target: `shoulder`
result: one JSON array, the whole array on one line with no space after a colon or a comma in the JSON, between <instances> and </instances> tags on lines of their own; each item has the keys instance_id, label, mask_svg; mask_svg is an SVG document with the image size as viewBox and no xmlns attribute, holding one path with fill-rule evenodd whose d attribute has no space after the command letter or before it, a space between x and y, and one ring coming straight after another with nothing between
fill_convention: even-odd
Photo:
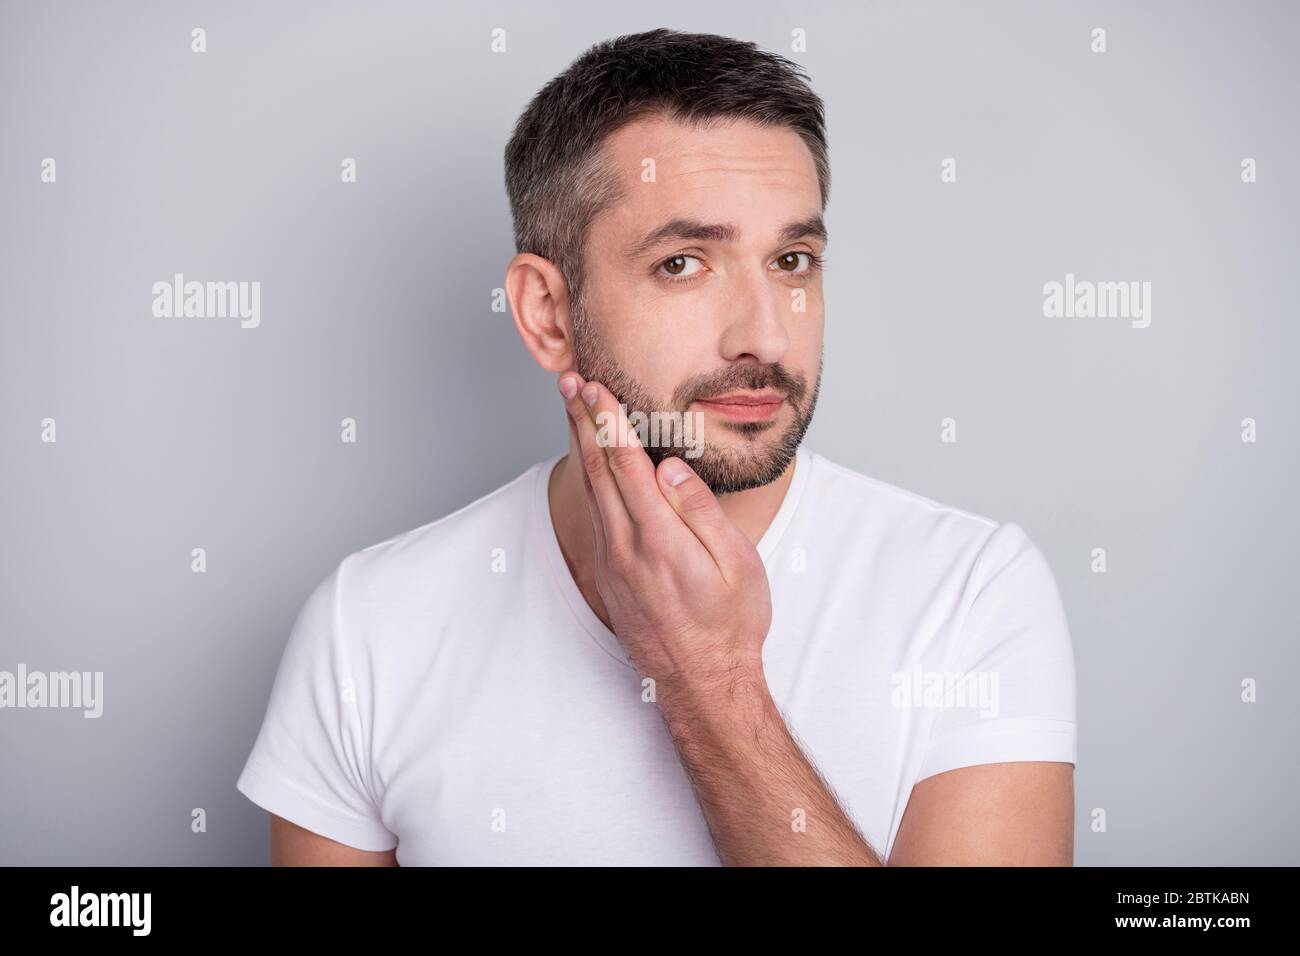
<instances>
[{"instance_id":1,"label":"shoulder","mask_svg":"<svg viewBox=\"0 0 1300 956\"><path fill-rule=\"evenodd\" d=\"M1020 524L948 504L841 465L813 452L810 488L820 527L833 528L848 548L866 550L878 574L896 575L922 588L933 588L942 580L969 605L991 584L1013 584L1053 598L1056 586L1044 555Z\"/></svg>"},{"instance_id":2,"label":"shoulder","mask_svg":"<svg viewBox=\"0 0 1300 956\"><path fill-rule=\"evenodd\" d=\"M909 541L928 547L983 547L1003 526L1018 530L1017 526L1004 524L992 517L946 503L865 474L835 462L817 452L811 452L812 474L810 485L817 506L833 508L845 523L869 523L876 532L887 535L891 542Z\"/></svg>"},{"instance_id":3,"label":"shoulder","mask_svg":"<svg viewBox=\"0 0 1300 956\"><path fill-rule=\"evenodd\" d=\"M338 612L349 633L360 634L372 629L367 624L410 619L440 605L444 606L465 587L465 578L491 560L493 548L511 549L520 547L528 528L538 473L545 463L537 463L510 481L445 516L354 551L340 560L318 589L332 589Z\"/></svg>"}]
</instances>

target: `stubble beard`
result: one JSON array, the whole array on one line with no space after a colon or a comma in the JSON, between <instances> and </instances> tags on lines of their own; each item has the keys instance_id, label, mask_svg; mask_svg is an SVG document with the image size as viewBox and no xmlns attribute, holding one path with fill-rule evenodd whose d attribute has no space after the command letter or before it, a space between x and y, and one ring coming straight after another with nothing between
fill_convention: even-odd
<instances>
[{"instance_id":1,"label":"stubble beard","mask_svg":"<svg viewBox=\"0 0 1300 956\"><path fill-rule=\"evenodd\" d=\"M770 435L779 426L772 422L723 422L708 427L740 438L739 444L711 441L706 434L695 434L698 446L690 449L646 443L645 451L655 465L674 455L685 461L717 496L764 486L780 478L793 460L814 414L820 388L823 357L819 355L817 378L809 395L805 377L779 365L737 364L721 372L690 378L675 390L672 402L659 401L623 370L600 340L584 307L575 302L572 309L576 370L585 380L601 382L630 414L674 413L692 415L688 409L694 401L744 389L755 390L770 388L784 393L794 417L775 438Z\"/></svg>"}]
</instances>

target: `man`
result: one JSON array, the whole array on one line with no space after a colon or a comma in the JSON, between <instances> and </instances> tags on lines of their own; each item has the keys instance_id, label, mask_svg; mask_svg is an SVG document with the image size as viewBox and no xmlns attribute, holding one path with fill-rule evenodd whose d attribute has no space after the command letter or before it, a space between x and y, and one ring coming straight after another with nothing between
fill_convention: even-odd
<instances>
[{"instance_id":1,"label":"man","mask_svg":"<svg viewBox=\"0 0 1300 956\"><path fill-rule=\"evenodd\" d=\"M735 40L658 30L597 45L541 90L520 119L505 155L518 253L508 266L505 289L523 343L556 381L570 430L569 449L452 515L347 556L308 598L287 644L262 730L237 786L271 813L274 863L685 865L1071 864L1076 707L1071 639L1051 569L1021 528L946 506L833 464L801 445L818 397L823 337L822 272L829 173L821 103L792 63Z\"/></svg>"}]
</instances>

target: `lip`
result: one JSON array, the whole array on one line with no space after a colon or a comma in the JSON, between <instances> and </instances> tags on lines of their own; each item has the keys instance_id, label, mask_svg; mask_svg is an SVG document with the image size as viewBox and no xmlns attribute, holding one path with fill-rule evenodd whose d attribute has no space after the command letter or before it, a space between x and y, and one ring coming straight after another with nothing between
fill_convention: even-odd
<instances>
[{"instance_id":1,"label":"lip","mask_svg":"<svg viewBox=\"0 0 1300 956\"><path fill-rule=\"evenodd\" d=\"M696 403L722 417L733 421L744 422L764 421L774 417L785 401L783 394L772 392L739 392L700 400Z\"/></svg>"}]
</instances>

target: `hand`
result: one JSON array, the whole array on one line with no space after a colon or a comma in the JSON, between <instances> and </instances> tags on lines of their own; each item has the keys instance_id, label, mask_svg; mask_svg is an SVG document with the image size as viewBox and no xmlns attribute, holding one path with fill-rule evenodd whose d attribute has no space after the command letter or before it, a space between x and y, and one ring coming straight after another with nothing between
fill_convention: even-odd
<instances>
[{"instance_id":1,"label":"hand","mask_svg":"<svg viewBox=\"0 0 1300 956\"><path fill-rule=\"evenodd\" d=\"M656 470L614 396L598 382L585 383L577 373L565 372L557 383L565 398L569 422L579 444L584 486L595 539L596 585L609 612L614 631L641 676L705 691L741 678L762 678L761 648L771 624L771 604L766 569L755 547L727 516L708 486L679 457L665 459ZM629 435L627 445L597 442L598 426L611 422L615 435Z\"/></svg>"}]
</instances>

